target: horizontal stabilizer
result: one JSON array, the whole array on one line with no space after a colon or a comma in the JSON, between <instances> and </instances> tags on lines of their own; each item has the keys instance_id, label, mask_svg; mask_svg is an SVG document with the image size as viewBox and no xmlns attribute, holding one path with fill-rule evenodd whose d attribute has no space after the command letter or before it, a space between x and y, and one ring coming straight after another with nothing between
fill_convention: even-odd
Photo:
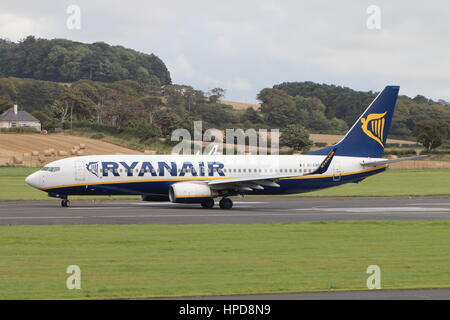
<instances>
[{"instance_id":1,"label":"horizontal stabilizer","mask_svg":"<svg viewBox=\"0 0 450 320\"><path fill-rule=\"evenodd\" d=\"M410 160L414 160L421 159L427 157L426 155L421 155L419 156L415 156L402 158L392 159L385 159L381 160L371 161L366 162L366 161L361 162L361 165L364 166L369 166L374 167L388 164L393 163Z\"/></svg>"}]
</instances>

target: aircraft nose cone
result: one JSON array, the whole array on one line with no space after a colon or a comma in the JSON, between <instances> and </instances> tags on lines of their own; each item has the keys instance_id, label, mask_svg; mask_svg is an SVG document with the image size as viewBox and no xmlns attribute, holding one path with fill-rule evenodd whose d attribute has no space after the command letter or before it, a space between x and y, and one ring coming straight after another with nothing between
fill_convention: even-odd
<instances>
[{"instance_id":1,"label":"aircraft nose cone","mask_svg":"<svg viewBox=\"0 0 450 320\"><path fill-rule=\"evenodd\" d=\"M29 185L35 188L39 188L39 174L36 172L26 177L25 182Z\"/></svg>"}]
</instances>

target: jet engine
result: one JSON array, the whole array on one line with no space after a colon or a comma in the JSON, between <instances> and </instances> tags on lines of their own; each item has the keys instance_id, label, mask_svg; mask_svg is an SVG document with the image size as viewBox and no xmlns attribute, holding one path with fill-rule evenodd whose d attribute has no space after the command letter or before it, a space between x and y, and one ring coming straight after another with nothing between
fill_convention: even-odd
<instances>
[{"instance_id":1,"label":"jet engine","mask_svg":"<svg viewBox=\"0 0 450 320\"><path fill-rule=\"evenodd\" d=\"M202 203L206 201L204 200L210 199L217 195L206 183L200 182L179 182L171 185L169 189L169 198L171 202L176 203Z\"/></svg>"}]
</instances>

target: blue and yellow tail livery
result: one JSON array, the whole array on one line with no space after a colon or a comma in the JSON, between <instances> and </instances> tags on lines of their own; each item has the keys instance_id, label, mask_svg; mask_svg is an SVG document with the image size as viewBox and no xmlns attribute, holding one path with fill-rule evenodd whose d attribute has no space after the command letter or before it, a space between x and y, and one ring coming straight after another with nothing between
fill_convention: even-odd
<instances>
[{"instance_id":1,"label":"blue and yellow tail livery","mask_svg":"<svg viewBox=\"0 0 450 320\"><path fill-rule=\"evenodd\" d=\"M399 90L399 86L386 86L382 92L378 95L352 127L341 141L335 145L309 153L311 155L326 155L331 151L336 148L336 155L341 156L362 157L381 158L384 152L384 148L391 124L392 119Z\"/></svg>"}]
</instances>

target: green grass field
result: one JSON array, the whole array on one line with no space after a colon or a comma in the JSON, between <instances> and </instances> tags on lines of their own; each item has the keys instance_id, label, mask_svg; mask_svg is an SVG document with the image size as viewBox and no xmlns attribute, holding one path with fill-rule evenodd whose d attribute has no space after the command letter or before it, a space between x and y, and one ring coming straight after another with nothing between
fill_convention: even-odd
<instances>
[{"instance_id":1,"label":"green grass field","mask_svg":"<svg viewBox=\"0 0 450 320\"><path fill-rule=\"evenodd\" d=\"M239 225L185 225L181 226L155 225L12 226L0 226L0 299L138 298L146 297L296 292L309 291L346 290L366 290L367 266L375 264L381 268L381 281L383 289L450 287L450 221L342 221L338 222L314 222L283 224ZM81 290L67 290L66 285L66 270L69 265L78 265L81 269Z\"/></svg>"},{"instance_id":2,"label":"green grass field","mask_svg":"<svg viewBox=\"0 0 450 320\"><path fill-rule=\"evenodd\" d=\"M450 195L450 170L440 169L429 169L427 170L387 170L387 171L368 178L357 184L353 183L334 188L326 189L314 192L303 194L305 196L407 196Z\"/></svg>"},{"instance_id":3,"label":"green grass field","mask_svg":"<svg viewBox=\"0 0 450 320\"><path fill-rule=\"evenodd\" d=\"M394 196L425 195L450 195L450 189L449 185L450 177L450 170L435 169L431 170L388 170L388 171L369 178L358 184L351 184L310 193L303 194L300 196ZM0 167L0 200L48 200L47 194L41 191L35 189L27 185L24 180L27 175L37 170L32 168L16 168ZM91 199L95 197L74 197L71 199ZM137 197L114 197L117 198L137 199Z\"/></svg>"}]
</instances>

